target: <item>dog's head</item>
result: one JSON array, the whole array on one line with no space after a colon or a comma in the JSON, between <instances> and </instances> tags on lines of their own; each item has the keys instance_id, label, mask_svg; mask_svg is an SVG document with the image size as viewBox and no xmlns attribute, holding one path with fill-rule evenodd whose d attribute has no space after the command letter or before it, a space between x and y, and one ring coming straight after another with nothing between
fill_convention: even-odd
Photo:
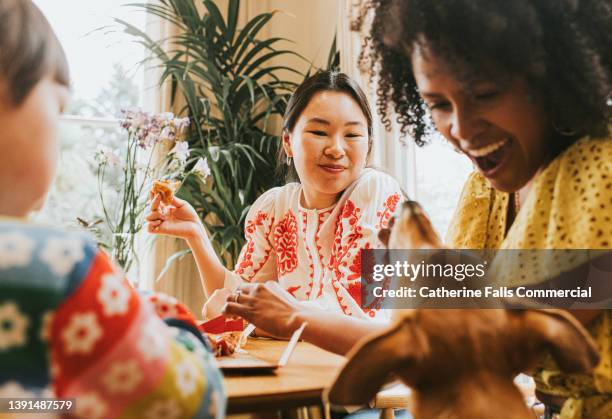
<instances>
[{"instance_id":1,"label":"dog's head","mask_svg":"<svg viewBox=\"0 0 612 419\"><path fill-rule=\"evenodd\" d=\"M392 217L389 221L389 227L379 232L379 238L385 246L391 249L428 249L443 248L442 242L422 208L416 201L405 201L398 217Z\"/></svg>"},{"instance_id":2,"label":"dog's head","mask_svg":"<svg viewBox=\"0 0 612 419\"><path fill-rule=\"evenodd\" d=\"M350 405L361 404L371 400L382 385L395 375L418 392L435 392L438 387L447 388L455 383L460 387L470 376L481 377L480 372L511 381L514 375L534 365L544 351L549 350L562 370L569 372L585 371L594 367L598 361L598 354L594 343L582 326L569 314L560 310L415 310L407 312L391 326L379 334L366 338L348 354L348 361L338 376L328 394L329 399L333 404ZM495 389L482 382L481 389L490 393L494 405Z\"/></svg>"},{"instance_id":3,"label":"dog's head","mask_svg":"<svg viewBox=\"0 0 612 419\"><path fill-rule=\"evenodd\" d=\"M329 402L342 405L362 404L372 399L383 384L396 375L420 395L454 387L450 393L457 394L468 388L491 394L481 400L491 401L490 409L495 409L495 397L496 387L516 402L516 406L525 407L517 391L512 392L512 378L518 373L534 365L545 351L550 352L563 371L570 372L584 371L593 368L599 360L594 342L576 319L567 312L559 310L483 310L473 309L455 310L431 309L396 311L397 318L389 328L360 342L348 355L348 360L328 393ZM390 221L390 229L380 233L379 237L390 249L432 249L444 247L421 207L414 201L405 203L400 216ZM470 380L486 380L487 376L491 383L480 382L474 386L463 386ZM432 399L443 401L441 396ZM475 395L466 394L467 399Z\"/></svg>"}]
</instances>

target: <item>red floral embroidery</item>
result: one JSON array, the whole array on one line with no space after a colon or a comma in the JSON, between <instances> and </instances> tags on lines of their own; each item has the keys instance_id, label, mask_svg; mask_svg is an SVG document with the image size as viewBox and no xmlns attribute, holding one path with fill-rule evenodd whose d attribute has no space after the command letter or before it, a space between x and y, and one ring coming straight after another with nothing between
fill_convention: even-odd
<instances>
[{"instance_id":1,"label":"red floral embroidery","mask_svg":"<svg viewBox=\"0 0 612 419\"><path fill-rule=\"evenodd\" d=\"M252 235L255 231L257 226L261 226L263 225L265 220L267 220L268 216L265 212L261 211L259 211L254 219L248 221L245 227L245 235L250 236L248 235Z\"/></svg>"},{"instance_id":2,"label":"red floral embroidery","mask_svg":"<svg viewBox=\"0 0 612 419\"><path fill-rule=\"evenodd\" d=\"M348 278L344 277L341 268L348 268L348 263L346 257L351 250L356 248L359 244L359 240L363 238L362 229L358 222L360 217L361 211L351 200L347 200L336 223L336 229L334 237L334 244L329 266L332 273L332 286L340 304L341 308L345 314L351 314L348 309L347 305L342 302L343 298L338 293L340 285L350 292L349 287ZM357 249L358 254L360 249Z\"/></svg>"},{"instance_id":3,"label":"red floral embroidery","mask_svg":"<svg viewBox=\"0 0 612 419\"><path fill-rule=\"evenodd\" d=\"M312 291L314 280L314 262L312 257L310 248L306 239L306 230L308 218L307 220L308 216L306 212L301 211L302 219L302 226L303 224L302 230L306 251L309 261L309 276L308 291L306 291L306 298L309 298Z\"/></svg>"},{"instance_id":4,"label":"red floral embroidery","mask_svg":"<svg viewBox=\"0 0 612 419\"><path fill-rule=\"evenodd\" d=\"M351 296L355 301L358 305L361 305L361 286L360 281L354 281L348 285L347 290Z\"/></svg>"},{"instance_id":5,"label":"red floral embroidery","mask_svg":"<svg viewBox=\"0 0 612 419\"><path fill-rule=\"evenodd\" d=\"M291 294L294 297L296 297L295 292L299 290L302 287L300 286L292 286L287 288L287 292Z\"/></svg>"},{"instance_id":6,"label":"red floral embroidery","mask_svg":"<svg viewBox=\"0 0 612 419\"><path fill-rule=\"evenodd\" d=\"M391 195L390 195L384 203L382 210L377 211L377 215L379 218L379 222L376 226L376 229L382 229L388 227L389 220L395 211L400 200L400 195L396 193Z\"/></svg>"},{"instance_id":7,"label":"red floral embroidery","mask_svg":"<svg viewBox=\"0 0 612 419\"><path fill-rule=\"evenodd\" d=\"M274 231L275 246L277 257L277 268L279 277L294 271L297 266L298 260L297 256L298 240L297 222L295 216L292 211L288 211L284 218L275 226Z\"/></svg>"},{"instance_id":8,"label":"red floral embroidery","mask_svg":"<svg viewBox=\"0 0 612 419\"><path fill-rule=\"evenodd\" d=\"M254 241L249 241L246 246L243 256L239 262L235 271L239 275L243 275L247 268L253 267L253 262L252 258L254 250L255 245Z\"/></svg>"},{"instance_id":9,"label":"red floral embroidery","mask_svg":"<svg viewBox=\"0 0 612 419\"><path fill-rule=\"evenodd\" d=\"M245 228L245 235L247 239L247 243L244 250L241 254L237 263L235 271L237 274L243 276L244 279L248 281L253 278L256 274L264 265L267 261L270 255L271 248L266 247L264 256L261 259L257 267L254 265L253 256L255 249L255 242L253 235L258 227L264 226L265 221L270 220L270 231L272 226L273 218L269 218L267 212L259 211L254 218L247 221ZM246 272L250 269L250 272Z\"/></svg>"}]
</instances>

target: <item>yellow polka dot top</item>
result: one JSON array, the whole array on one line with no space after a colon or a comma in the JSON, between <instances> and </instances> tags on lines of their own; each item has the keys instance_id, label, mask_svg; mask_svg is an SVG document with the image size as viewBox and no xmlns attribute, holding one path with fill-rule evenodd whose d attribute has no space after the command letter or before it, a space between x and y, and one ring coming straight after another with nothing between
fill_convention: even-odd
<instances>
[{"instance_id":1,"label":"yellow polka dot top","mask_svg":"<svg viewBox=\"0 0 612 419\"><path fill-rule=\"evenodd\" d=\"M577 141L549 164L534 180L530 193L511 226L507 229L510 194L495 190L480 173L472 173L465 185L447 235L447 243L453 248L479 249L612 249L612 138L594 138L586 137ZM607 310L588 326L589 331L599 346L601 361L593 373L567 375L560 372L549 356L533 377L542 392L568 397L561 415L562 419L579 418L612 418L612 311Z\"/></svg>"}]
</instances>

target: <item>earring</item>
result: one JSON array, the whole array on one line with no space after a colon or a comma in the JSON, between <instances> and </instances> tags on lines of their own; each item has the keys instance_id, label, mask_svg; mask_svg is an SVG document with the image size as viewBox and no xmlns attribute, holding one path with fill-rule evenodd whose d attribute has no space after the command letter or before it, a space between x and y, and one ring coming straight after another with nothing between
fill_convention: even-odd
<instances>
[{"instance_id":1,"label":"earring","mask_svg":"<svg viewBox=\"0 0 612 419\"><path fill-rule=\"evenodd\" d=\"M563 136L573 136L577 134L577 132L575 129L571 129L558 126L553 120L552 125L553 127L556 132Z\"/></svg>"},{"instance_id":2,"label":"earring","mask_svg":"<svg viewBox=\"0 0 612 419\"><path fill-rule=\"evenodd\" d=\"M293 159L289 156L287 156L287 158L286 162L287 166L291 166L292 160Z\"/></svg>"}]
</instances>

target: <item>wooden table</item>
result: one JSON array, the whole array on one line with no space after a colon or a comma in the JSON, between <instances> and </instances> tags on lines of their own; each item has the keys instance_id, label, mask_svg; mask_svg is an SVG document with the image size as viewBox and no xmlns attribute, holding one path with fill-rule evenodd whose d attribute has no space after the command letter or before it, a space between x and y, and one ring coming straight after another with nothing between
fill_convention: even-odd
<instances>
[{"instance_id":1,"label":"wooden table","mask_svg":"<svg viewBox=\"0 0 612 419\"><path fill-rule=\"evenodd\" d=\"M273 374L261 375L252 375L236 374L226 375L225 380L228 398L227 414L256 412L270 410L288 409L306 406L319 406L323 403L321 397L324 389L330 386L340 368L344 363L344 358L304 342L299 342L296 347L287 365L279 368ZM276 362L287 345L287 341L265 340L250 337L243 349L255 356L271 362Z\"/></svg>"}]
</instances>

